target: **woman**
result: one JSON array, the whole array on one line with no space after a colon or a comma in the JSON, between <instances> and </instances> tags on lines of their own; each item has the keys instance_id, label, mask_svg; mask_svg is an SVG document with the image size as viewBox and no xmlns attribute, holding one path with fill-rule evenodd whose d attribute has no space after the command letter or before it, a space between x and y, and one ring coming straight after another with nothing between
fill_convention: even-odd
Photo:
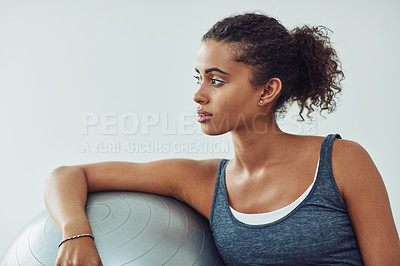
<instances>
[{"instance_id":1,"label":"woman","mask_svg":"<svg viewBox=\"0 0 400 266\"><path fill-rule=\"evenodd\" d=\"M232 160L216 159L198 161L181 159L164 160L144 163L110 162L63 167L54 170L47 181L45 199L49 211L66 239L76 235L91 234L91 229L85 214L86 193L108 190L126 190L150 192L174 197L187 203L209 219L218 250L226 263L234 265L275 264L337 264L400 265L400 244L383 181L368 153L357 143L340 139L339 134L325 137L291 135L281 131L276 122L276 116L284 114L286 105L296 101L301 108L300 117L305 109L308 116L316 108L330 112L335 108L334 96L341 90L340 81L344 78L335 52L331 47L323 28L297 28L289 32L275 19L259 14L249 13L226 18L214 25L204 36L196 58L196 77L199 87L193 97L198 106L198 120L204 133L214 135L231 132L235 154ZM57 265L97 265L102 264L92 238L78 237L64 242L59 248Z\"/></svg>"}]
</instances>

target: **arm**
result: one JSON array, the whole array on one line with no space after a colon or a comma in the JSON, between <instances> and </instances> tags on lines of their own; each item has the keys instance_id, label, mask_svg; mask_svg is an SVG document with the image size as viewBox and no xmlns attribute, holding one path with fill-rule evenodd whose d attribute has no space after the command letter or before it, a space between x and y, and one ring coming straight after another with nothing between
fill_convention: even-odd
<instances>
[{"instance_id":1,"label":"arm","mask_svg":"<svg viewBox=\"0 0 400 266\"><path fill-rule=\"evenodd\" d=\"M56 224L62 232L62 239L79 234L91 233L91 229L85 213L85 207L87 195L87 182L85 172L78 167L61 167L54 170L48 178L46 183L45 192L45 201L47 208ZM85 237L73 240L65 242L59 249L56 265L101 265L100 258L95 246L93 240Z\"/></svg>"},{"instance_id":2,"label":"arm","mask_svg":"<svg viewBox=\"0 0 400 266\"><path fill-rule=\"evenodd\" d=\"M346 203L350 219L353 225L365 265L400 265L400 242L393 218L387 192L380 174L368 153L358 144L352 141L340 140L335 140L333 147L333 153L332 158L333 172L342 196Z\"/></svg>"},{"instance_id":3,"label":"arm","mask_svg":"<svg viewBox=\"0 0 400 266\"><path fill-rule=\"evenodd\" d=\"M87 193L99 191L116 190L124 190L148 192L175 197L186 202L191 205L207 218L211 207L212 196L216 173L218 160L211 160L199 161L180 159L172 159L143 163L109 162L72 166L66 166L55 169L47 179L45 191L45 199L46 205L54 221L61 231L64 238L79 234L92 233L85 212ZM92 238L79 238L64 243L59 250L58 263L71 261L77 264L92 265L98 265L100 260Z\"/></svg>"}]
</instances>

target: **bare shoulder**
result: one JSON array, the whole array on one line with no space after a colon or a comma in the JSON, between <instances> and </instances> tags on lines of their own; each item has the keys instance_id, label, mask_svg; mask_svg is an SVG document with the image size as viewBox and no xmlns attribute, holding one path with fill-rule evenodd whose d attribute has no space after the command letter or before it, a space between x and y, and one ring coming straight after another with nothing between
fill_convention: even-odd
<instances>
[{"instance_id":1,"label":"bare shoulder","mask_svg":"<svg viewBox=\"0 0 400 266\"><path fill-rule=\"evenodd\" d=\"M179 191L181 192L178 198L183 201L184 201L196 209L206 217L208 218L211 208L211 207L216 179L218 166L220 159L210 159L206 160L188 160L183 162L182 166L183 176L182 174L183 180L179 181L180 186Z\"/></svg>"},{"instance_id":2,"label":"bare shoulder","mask_svg":"<svg viewBox=\"0 0 400 266\"><path fill-rule=\"evenodd\" d=\"M218 167L219 159L196 160L186 159L169 159L156 162L153 164L158 164L159 167L164 170L170 169L170 173L171 172L178 177L183 182L179 182L185 186L190 183L196 183L199 185L205 182L206 183L215 179Z\"/></svg>"},{"instance_id":3,"label":"bare shoulder","mask_svg":"<svg viewBox=\"0 0 400 266\"><path fill-rule=\"evenodd\" d=\"M360 144L354 141L341 139L336 139L333 144L332 151L332 167L334 176L343 197L346 198L345 192L350 188L357 185L361 182L366 185L372 185L377 182L381 183L382 179L377 168L369 154Z\"/></svg>"},{"instance_id":4,"label":"bare shoulder","mask_svg":"<svg viewBox=\"0 0 400 266\"><path fill-rule=\"evenodd\" d=\"M216 173L220 159L210 159L202 160L180 159L171 159L170 162L174 162L179 163L180 168L184 171L190 171L194 178L195 177L201 178L205 178L209 177L209 173L210 174Z\"/></svg>"},{"instance_id":5,"label":"bare shoulder","mask_svg":"<svg viewBox=\"0 0 400 266\"><path fill-rule=\"evenodd\" d=\"M389 200L385 186L381 176L373 161L367 151L359 144L353 141L338 139L334 141L332 153L332 162L333 174L339 189L346 204L348 213L357 237L365 265L399 265L400 261L400 243L397 231L394 222Z\"/></svg>"},{"instance_id":6,"label":"bare shoulder","mask_svg":"<svg viewBox=\"0 0 400 266\"><path fill-rule=\"evenodd\" d=\"M339 157L337 159L341 157L347 157L346 160L349 157L359 160L364 160L368 158L370 159L370 157L368 153L360 144L355 141L342 139L336 139L333 144L333 156Z\"/></svg>"}]
</instances>

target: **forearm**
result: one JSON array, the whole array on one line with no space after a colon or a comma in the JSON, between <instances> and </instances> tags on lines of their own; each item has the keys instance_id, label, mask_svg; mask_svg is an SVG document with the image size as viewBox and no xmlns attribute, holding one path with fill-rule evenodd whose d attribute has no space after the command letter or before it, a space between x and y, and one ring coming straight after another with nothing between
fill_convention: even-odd
<instances>
[{"instance_id":1,"label":"forearm","mask_svg":"<svg viewBox=\"0 0 400 266\"><path fill-rule=\"evenodd\" d=\"M87 198L87 181L84 171L78 167L61 167L56 169L51 173L46 182L45 193L45 202L48 210L54 221L62 233L64 238L78 234L91 233L91 229L85 211L85 206Z\"/></svg>"}]
</instances>

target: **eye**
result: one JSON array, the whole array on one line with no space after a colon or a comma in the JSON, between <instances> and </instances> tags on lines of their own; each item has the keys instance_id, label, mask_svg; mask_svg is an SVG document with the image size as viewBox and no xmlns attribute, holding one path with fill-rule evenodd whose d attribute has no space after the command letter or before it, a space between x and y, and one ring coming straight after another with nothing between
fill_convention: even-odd
<instances>
[{"instance_id":1,"label":"eye","mask_svg":"<svg viewBox=\"0 0 400 266\"><path fill-rule=\"evenodd\" d=\"M216 85L220 85L225 83L226 82L215 79L211 79L211 84Z\"/></svg>"},{"instance_id":2,"label":"eye","mask_svg":"<svg viewBox=\"0 0 400 266\"><path fill-rule=\"evenodd\" d=\"M192 76L197 80L196 83L198 85L202 84L201 83L201 79L200 76L196 75Z\"/></svg>"}]
</instances>

